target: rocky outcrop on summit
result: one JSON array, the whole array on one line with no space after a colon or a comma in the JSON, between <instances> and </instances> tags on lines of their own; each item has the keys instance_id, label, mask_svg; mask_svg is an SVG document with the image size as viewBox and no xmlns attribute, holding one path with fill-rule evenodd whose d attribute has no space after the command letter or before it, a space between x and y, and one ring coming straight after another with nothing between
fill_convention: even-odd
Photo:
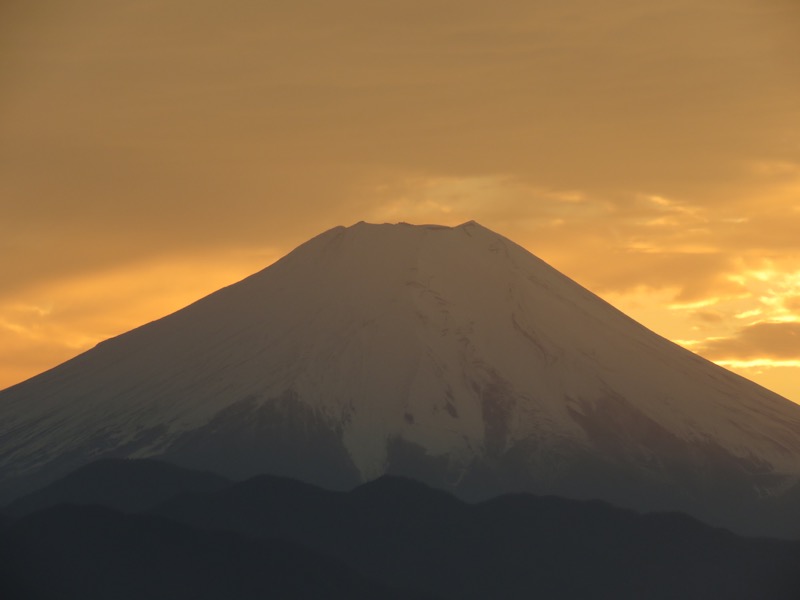
<instances>
[{"instance_id":1,"label":"rocky outcrop on summit","mask_svg":"<svg viewBox=\"0 0 800 600\"><path fill-rule=\"evenodd\" d=\"M789 507L797 498L800 473L800 406L690 353L641 326L514 243L472 221L458 227L359 224L326 231L266 269L162 319L105 342L65 364L0 393L0 487L17 496L97 457L155 457L241 479L261 472L296 477L332 488L347 488L385 473L409 476L473 499L516 490L599 499L642 510L685 510L709 522L747 532L787 533Z\"/></svg>"}]
</instances>

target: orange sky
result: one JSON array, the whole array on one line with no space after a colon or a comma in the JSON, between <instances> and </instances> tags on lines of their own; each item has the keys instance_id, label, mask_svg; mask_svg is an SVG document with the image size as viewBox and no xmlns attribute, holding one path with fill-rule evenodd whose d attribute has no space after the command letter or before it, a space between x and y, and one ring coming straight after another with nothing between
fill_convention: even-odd
<instances>
[{"instance_id":1,"label":"orange sky","mask_svg":"<svg viewBox=\"0 0 800 600\"><path fill-rule=\"evenodd\" d=\"M612 0L388 1L120 0L5 0L0 12L0 388L34 375L117 333L158 317L261 268L322 229L361 220L457 223L473 219L513 239L659 333L800 402L800 35L800 6L795 0Z\"/></svg>"}]
</instances>

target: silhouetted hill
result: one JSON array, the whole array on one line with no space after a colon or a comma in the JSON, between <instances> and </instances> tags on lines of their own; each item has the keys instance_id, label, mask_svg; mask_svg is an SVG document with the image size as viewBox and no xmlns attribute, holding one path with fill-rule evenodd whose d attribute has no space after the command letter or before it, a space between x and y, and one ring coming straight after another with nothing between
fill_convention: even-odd
<instances>
[{"instance_id":1,"label":"silhouetted hill","mask_svg":"<svg viewBox=\"0 0 800 600\"><path fill-rule=\"evenodd\" d=\"M577 598L684 599L800 599L800 542L743 538L679 514L642 515L595 501L587 502L515 494L472 506L444 493L406 479L385 477L346 493L329 492L309 485L263 476L211 494L192 494L174 498L152 512L192 525L289 540L339 558L364 574L394 586L417 589L451 599Z\"/></svg>"},{"instance_id":2,"label":"silhouetted hill","mask_svg":"<svg viewBox=\"0 0 800 600\"><path fill-rule=\"evenodd\" d=\"M186 469L158 461L150 460L104 459L89 464L76 470L65 477L43 488L14 501L3 510L6 514L19 516L64 503L83 505L100 505L126 512L135 512L154 506L182 492L206 492L219 490L229 485L231 481L213 473Z\"/></svg>"},{"instance_id":3,"label":"silhouetted hill","mask_svg":"<svg viewBox=\"0 0 800 600\"><path fill-rule=\"evenodd\" d=\"M0 598L186 598L224 597L230 599L257 597L396 598L412 597L383 589L414 591L445 599L513 600L522 598L668 600L749 599L792 600L800 599L800 542L744 538L676 513L643 515L598 501L577 501L520 494L500 497L480 504L470 504L414 480L385 476L346 492L335 492L290 479L264 475L209 491L188 491L185 471L150 461L105 461L92 469L85 468L46 488L50 490L73 490L80 498L119 505L122 492L134 488L141 505L168 491L172 497L138 515L123 515L107 508L58 506L5 523L0 515L0 578ZM85 479L96 487L76 492L87 471L95 475Z\"/></svg>"},{"instance_id":4,"label":"silhouetted hill","mask_svg":"<svg viewBox=\"0 0 800 600\"><path fill-rule=\"evenodd\" d=\"M428 596L396 591L362 577L338 561L281 540L252 539L235 533L198 530L159 517L123 514L101 507L65 506L45 510L20 519L8 528L0 539L0 589L4 600L143 600L219 599L236 600L273 598L306 600L314 598L422 600Z\"/></svg>"}]
</instances>

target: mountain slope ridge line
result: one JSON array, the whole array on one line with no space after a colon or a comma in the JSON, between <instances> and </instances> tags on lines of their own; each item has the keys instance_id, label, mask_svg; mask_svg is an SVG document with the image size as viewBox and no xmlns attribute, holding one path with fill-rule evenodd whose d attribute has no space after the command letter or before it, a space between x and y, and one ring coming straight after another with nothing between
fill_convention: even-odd
<instances>
[{"instance_id":1,"label":"mountain slope ridge line","mask_svg":"<svg viewBox=\"0 0 800 600\"><path fill-rule=\"evenodd\" d=\"M152 457L241 479L262 472L294 477L341 490L386 473L408 475L471 499L518 491L602 499L623 506L647 510L682 510L715 524L753 531L785 530L789 502L800 495L800 407L658 336L511 241L471 221L456 227L359 223L322 232L269 267L167 316L110 340L47 372L0 393L0 485L13 498L98 457Z\"/></svg>"}]
</instances>

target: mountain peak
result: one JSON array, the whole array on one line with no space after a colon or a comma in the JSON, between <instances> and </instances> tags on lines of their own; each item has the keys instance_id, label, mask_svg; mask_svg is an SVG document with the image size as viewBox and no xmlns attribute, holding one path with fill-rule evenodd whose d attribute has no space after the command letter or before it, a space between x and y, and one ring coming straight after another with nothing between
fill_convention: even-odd
<instances>
[{"instance_id":1,"label":"mountain peak","mask_svg":"<svg viewBox=\"0 0 800 600\"><path fill-rule=\"evenodd\" d=\"M406 222L388 223L372 223L360 221L348 227L337 227L328 231L334 231L355 232L369 230L376 232L398 230L417 235L426 235L431 232L449 233L456 232L461 232L469 234L479 230L501 239L503 237L499 234L473 220L471 220L454 226L428 223L418 224L414 224Z\"/></svg>"},{"instance_id":2,"label":"mountain peak","mask_svg":"<svg viewBox=\"0 0 800 600\"><path fill-rule=\"evenodd\" d=\"M362 220L347 228L362 227L398 226L436 230L459 229L471 227L479 227L487 229L472 219L468 221L455 226L451 226L438 224L415 224L403 221L395 223L390 223L386 222L382 223L370 223Z\"/></svg>"}]
</instances>

